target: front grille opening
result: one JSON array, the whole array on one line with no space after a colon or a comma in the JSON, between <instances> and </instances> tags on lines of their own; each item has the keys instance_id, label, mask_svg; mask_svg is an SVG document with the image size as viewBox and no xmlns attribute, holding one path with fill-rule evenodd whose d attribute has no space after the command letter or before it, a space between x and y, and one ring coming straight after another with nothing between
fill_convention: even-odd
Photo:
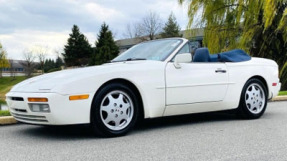
<instances>
[{"instance_id":1,"label":"front grille opening","mask_svg":"<svg viewBox=\"0 0 287 161\"><path fill-rule=\"evenodd\" d=\"M21 97L11 97L11 100L16 101L23 101L25 100Z\"/></svg>"},{"instance_id":2,"label":"front grille opening","mask_svg":"<svg viewBox=\"0 0 287 161\"><path fill-rule=\"evenodd\" d=\"M27 113L27 110L23 109L20 109L14 108L14 111L20 112Z\"/></svg>"},{"instance_id":3,"label":"front grille opening","mask_svg":"<svg viewBox=\"0 0 287 161\"><path fill-rule=\"evenodd\" d=\"M12 116L16 119L21 122L21 121L26 122L26 121L35 122L48 122L48 121L45 116L28 115L18 114L11 112Z\"/></svg>"}]
</instances>

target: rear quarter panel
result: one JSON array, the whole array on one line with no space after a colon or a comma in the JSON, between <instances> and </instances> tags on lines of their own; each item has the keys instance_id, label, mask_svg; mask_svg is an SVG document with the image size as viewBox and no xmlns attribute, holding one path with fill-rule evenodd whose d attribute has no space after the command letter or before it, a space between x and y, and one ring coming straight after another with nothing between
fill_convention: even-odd
<instances>
[{"instance_id":1,"label":"rear quarter panel","mask_svg":"<svg viewBox=\"0 0 287 161\"><path fill-rule=\"evenodd\" d=\"M253 58L249 61L236 63L230 62L226 63L228 69L229 75L229 80L230 84L228 88L227 94L224 101L231 107L236 108L238 107L242 90L246 82L251 78L257 76L261 77L266 81L268 93L268 99L270 99L279 93L271 86L273 82L279 83L278 72L278 65L272 60L260 58Z\"/></svg>"}]
</instances>

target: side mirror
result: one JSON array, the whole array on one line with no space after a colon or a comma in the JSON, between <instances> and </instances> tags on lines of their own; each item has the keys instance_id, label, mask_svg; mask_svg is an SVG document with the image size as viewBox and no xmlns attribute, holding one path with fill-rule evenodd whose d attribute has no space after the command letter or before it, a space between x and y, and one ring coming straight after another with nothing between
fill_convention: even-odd
<instances>
[{"instance_id":1,"label":"side mirror","mask_svg":"<svg viewBox=\"0 0 287 161\"><path fill-rule=\"evenodd\" d=\"M182 53L184 54L180 54L176 55L175 59L174 60L174 64L175 68L181 68L180 63L190 63L192 61L192 57L190 53Z\"/></svg>"}]
</instances>

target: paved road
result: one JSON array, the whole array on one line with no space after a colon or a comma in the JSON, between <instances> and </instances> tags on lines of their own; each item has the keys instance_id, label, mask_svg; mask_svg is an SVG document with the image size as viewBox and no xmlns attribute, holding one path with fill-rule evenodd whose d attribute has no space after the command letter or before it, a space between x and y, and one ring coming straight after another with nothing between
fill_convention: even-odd
<instances>
[{"instance_id":1,"label":"paved road","mask_svg":"<svg viewBox=\"0 0 287 161\"><path fill-rule=\"evenodd\" d=\"M106 139L93 137L85 126L74 126L53 128L29 125L0 126L0 161L13 160L41 161L50 160L57 160L61 161L66 160L91 160L95 161L104 160L121 160L125 161L130 160L188 160L230 160L234 161L251 160L257 161L272 160L287 160L287 102L273 102L269 104L266 112L261 119L255 120L240 120L232 115L221 113L206 114L164 118L145 121L144 124L138 127L128 135L123 137Z\"/></svg>"}]
</instances>

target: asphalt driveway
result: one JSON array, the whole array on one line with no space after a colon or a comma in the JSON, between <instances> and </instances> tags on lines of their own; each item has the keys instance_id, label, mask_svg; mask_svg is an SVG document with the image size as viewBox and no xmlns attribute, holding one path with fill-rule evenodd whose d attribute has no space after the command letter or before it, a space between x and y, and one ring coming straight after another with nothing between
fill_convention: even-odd
<instances>
[{"instance_id":1,"label":"asphalt driveway","mask_svg":"<svg viewBox=\"0 0 287 161\"><path fill-rule=\"evenodd\" d=\"M85 126L46 127L20 124L7 126L0 126L0 161L17 160L38 161L53 160L57 160L61 161L66 160L91 160L95 161L102 160L173 160L230 160L234 161L251 160L257 161L268 160L287 160L287 101L283 102L269 102L266 113L260 119L254 120L242 120L238 119L233 115L222 113L217 113L171 117L160 119L147 120L126 136L118 138L98 138L91 135L89 129Z\"/></svg>"}]
</instances>

